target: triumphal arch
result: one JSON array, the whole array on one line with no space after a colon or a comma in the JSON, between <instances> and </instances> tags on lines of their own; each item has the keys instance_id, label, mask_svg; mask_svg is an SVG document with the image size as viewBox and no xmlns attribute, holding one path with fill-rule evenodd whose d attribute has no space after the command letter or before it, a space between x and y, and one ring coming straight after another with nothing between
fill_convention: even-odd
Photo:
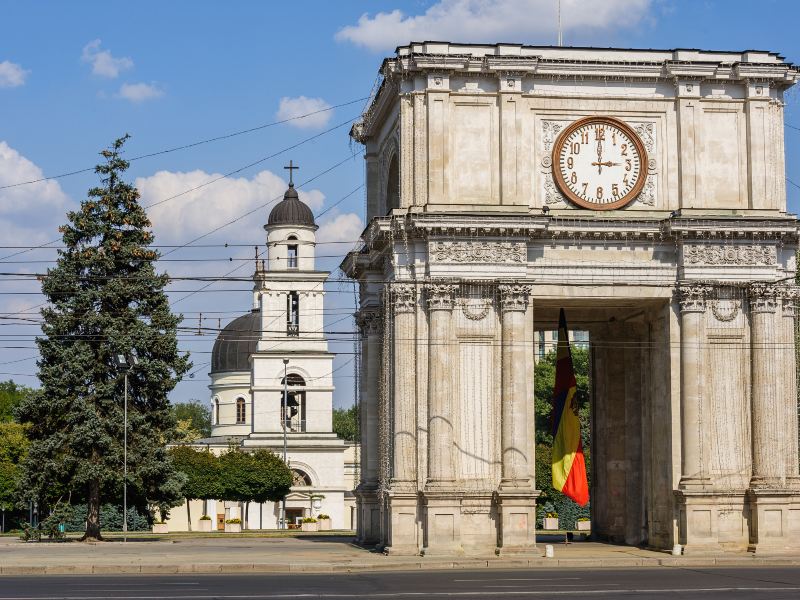
<instances>
[{"instance_id":1,"label":"triumphal arch","mask_svg":"<svg viewBox=\"0 0 800 600\"><path fill-rule=\"evenodd\" d=\"M600 538L667 549L681 543L685 551L784 551L796 545L800 530L795 342L797 221L785 208L783 94L798 78L798 70L776 53L568 48L426 42L400 47L381 67L382 84L351 135L365 147L368 223L361 248L347 256L341 268L360 283L360 407L363 451L358 499L358 539L396 553L444 554L531 551L535 543L534 419L533 414L534 333L556 329L559 308L565 308L570 328L590 331L592 392L591 503L593 532Z\"/></svg>"}]
</instances>

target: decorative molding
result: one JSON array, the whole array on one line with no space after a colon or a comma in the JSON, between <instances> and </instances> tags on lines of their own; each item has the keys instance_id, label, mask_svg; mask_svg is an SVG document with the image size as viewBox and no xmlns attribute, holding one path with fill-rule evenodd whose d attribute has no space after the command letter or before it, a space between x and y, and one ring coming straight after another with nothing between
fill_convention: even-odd
<instances>
[{"instance_id":1,"label":"decorative molding","mask_svg":"<svg viewBox=\"0 0 800 600\"><path fill-rule=\"evenodd\" d=\"M759 245L739 245L685 244L683 250L684 264L693 265L697 264L710 265L764 265L769 266L777 264L777 252L775 246Z\"/></svg>"},{"instance_id":2,"label":"decorative molding","mask_svg":"<svg viewBox=\"0 0 800 600\"><path fill-rule=\"evenodd\" d=\"M513 284L503 284L498 287L500 295L500 303L502 312L511 311L525 311L527 308L531 291L531 286L527 285Z\"/></svg>"},{"instance_id":3,"label":"decorative molding","mask_svg":"<svg viewBox=\"0 0 800 600\"><path fill-rule=\"evenodd\" d=\"M463 313L466 318L473 321L481 321L487 316L491 308L492 302L491 298L480 297L482 298L462 298L458 300ZM470 303L474 301L474 305Z\"/></svg>"},{"instance_id":4,"label":"decorative molding","mask_svg":"<svg viewBox=\"0 0 800 600\"><path fill-rule=\"evenodd\" d=\"M363 337L380 334L382 323L381 314L376 310L362 310L356 313L356 322Z\"/></svg>"},{"instance_id":5,"label":"decorative molding","mask_svg":"<svg viewBox=\"0 0 800 600\"><path fill-rule=\"evenodd\" d=\"M706 300L712 288L708 285L702 282L686 282L679 285L677 289L678 300L680 304L680 309L681 313L698 312L705 312L706 304Z\"/></svg>"},{"instance_id":6,"label":"decorative molding","mask_svg":"<svg viewBox=\"0 0 800 600\"><path fill-rule=\"evenodd\" d=\"M716 299L709 302L712 313L716 320L722 322L731 322L738 316L740 309L739 303L734 299L729 298L724 300L730 303L730 306L724 309L720 310L720 300Z\"/></svg>"},{"instance_id":7,"label":"decorative molding","mask_svg":"<svg viewBox=\"0 0 800 600\"><path fill-rule=\"evenodd\" d=\"M417 292L415 284L401 283L396 283L391 286L393 304L395 313L406 313L415 311L417 303Z\"/></svg>"},{"instance_id":8,"label":"decorative molding","mask_svg":"<svg viewBox=\"0 0 800 600\"><path fill-rule=\"evenodd\" d=\"M454 303L454 294L457 286L453 284L439 283L427 283L425 287L427 298L428 310L452 310Z\"/></svg>"},{"instance_id":9,"label":"decorative molding","mask_svg":"<svg viewBox=\"0 0 800 600\"><path fill-rule=\"evenodd\" d=\"M461 242L438 241L430 243L429 252L431 262L464 263L514 263L523 264L527 262L527 245L523 242Z\"/></svg>"},{"instance_id":10,"label":"decorative molding","mask_svg":"<svg viewBox=\"0 0 800 600\"><path fill-rule=\"evenodd\" d=\"M749 284L748 291L748 295L750 303L750 309L751 313L773 313L777 310L778 288L774 285L769 283L757 282Z\"/></svg>"},{"instance_id":11,"label":"decorative molding","mask_svg":"<svg viewBox=\"0 0 800 600\"><path fill-rule=\"evenodd\" d=\"M549 155L551 152L553 144L564 126L565 121L542 120L541 123L542 137L545 153Z\"/></svg>"},{"instance_id":12,"label":"decorative molding","mask_svg":"<svg viewBox=\"0 0 800 600\"><path fill-rule=\"evenodd\" d=\"M794 286L784 286L779 288L779 292L782 302L782 315L785 317L793 317L797 316L798 310L798 302L800 299L800 287Z\"/></svg>"},{"instance_id":13,"label":"decorative molding","mask_svg":"<svg viewBox=\"0 0 800 600\"><path fill-rule=\"evenodd\" d=\"M654 153L655 143L654 124L651 122L643 122L636 125L631 124L632 128L642 141L649 157Z\"/></svg>"}]
</instances>

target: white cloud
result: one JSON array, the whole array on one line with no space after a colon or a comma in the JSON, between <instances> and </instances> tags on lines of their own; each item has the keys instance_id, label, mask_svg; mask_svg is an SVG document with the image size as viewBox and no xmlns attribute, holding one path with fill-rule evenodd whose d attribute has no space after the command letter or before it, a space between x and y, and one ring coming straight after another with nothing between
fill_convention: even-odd
<instances>
[{"instance_id":1,"label":"white cloud","mask_svg":"<svg viewBox=\"0 0 800 600\"><path fill-rule=\"evenodd\" d=\"M84 46L81 57L83 61L92 65L92 73L99 76L111 78L117 78L121 71L132 68L134 64L132 59L128 57L114 57L109 50L100 50L101 40L95 39Z\"/></svg>"},{"instance_id":2,"label":"white cloud","mask_svg":"<svg viewBox=\"0 0 800 600\"><path fill-rule=\"evenodd\" d=\"M556 1L552 0L440 0L420 15L406 15L400 10L379 13L374 16L365 13L359 19L357 24L344 27L336 35L336 40L349 41L376 51L389 51L410 41L449 40L460 42L479 42L554 43L557 26ZM568 44L570 31L580 31L583 38L594 30L617 30L637 24L646 16L652 4L651 0L562 0L562 27Z\"/></svg>"},{"instance_id":3,"label":"white cloud","mask_svg":"<svg viewBox=\"0 0 800 600\"><path fill-rule=\"evenodd\" d=\"M332 252L326 252L326 254L332 254L340 252L344 256L345 252L344 243L355 244L364 229L364 225L360 217L355 213L344 213L334 215L320 225L316 238L318 242L343 242L342 246L335 246Z\"/></svg>"},{"instance_id":4,"label":"white cloud","mask_svg":"<svg viewBox=\"0 0 800 600\"><path fill-rule=\"evenodd\" d=\"M25 70L18 64L7 61L0 62L0 88L5 87L18 87L23 85L29 71Z\"/></svg>"},{"instance_id":5,"label":"white cloud","mask_svg":"<svg viewBox=\"0 0 800 600\"><path fill-rule=\"evenodd\" d=\"M310 98L303 96L293 98L287 97L281 98L278 111L276 115L278 120L294 119L287 124L300 128L318 128L323 127L328 124L332 116L333 110L326 110L332 108L323 98ZM303 115L310 115L305 117L299 118Z\"/></svg>"},{"instance_id":6,"label":"white cloud","mask_svg":"<svg viewBox=\"0 0 800 600\"><path fill-rule=\"evenodd\" d=\"M135 103L137 103L153 99L163 96L164 92L155 84L137 83L133 84L123 83L117 95L117 96Z\"/></svg>"},{"instance_id":7,"label":"white cloud","mask_svg":"<svg viewBox=\"0 0 800 600\"><path fill-rule=\"evenodd\" d=\"M271 200L278 200L221 230L213 239L239 243L263 243L263 226L266 222L270 210L282 197L287 188L287 181L267 170L258 173L252 178L228 178L155 206L147 211L153 223L157 244L182 243L210 231ZM141 194L141 203L145 206L155 203L201 185L222 175L196 170L189 172L160 171L149 177L137 178L135 183ZM317 189L307 191L299 190L300 197L315 213L323 206L325 195Z\"/></svg>"},{"instance_id":8,"label":"white cloud","mask_svg":"<svg viewBox=\"0 0 800 600\"><path fill-rule=\"evenodd\" d=\"M57 227L66 221L66 211L71 208L71 201L56 181L52 180L0 189L0 237L6 245L38 245L58 238ZM4 141L0 141L0 187L38 179L45 177L42 169L11 147Z\"/></svg>"}]
</instances>

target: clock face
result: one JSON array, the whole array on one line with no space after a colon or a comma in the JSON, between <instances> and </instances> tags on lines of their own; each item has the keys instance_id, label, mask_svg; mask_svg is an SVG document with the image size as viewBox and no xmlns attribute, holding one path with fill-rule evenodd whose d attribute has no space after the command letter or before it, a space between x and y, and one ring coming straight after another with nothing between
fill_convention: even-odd
<instances>
[{"instance_id":1,"label":"clock face","mask_svg":"<svg viewBox=\"0 0 800 600\"><path fill-rule=\"evenodd\" d=\"M645 183L647 158L645 149L640 139L632 129L620 120L609 117L588 117L574 122L560 134L554 146L552 159L554 180L561 192L574 203L582 207L597 210L609 210L623 207L637 197Z\"/></svg>"}]
</instances>

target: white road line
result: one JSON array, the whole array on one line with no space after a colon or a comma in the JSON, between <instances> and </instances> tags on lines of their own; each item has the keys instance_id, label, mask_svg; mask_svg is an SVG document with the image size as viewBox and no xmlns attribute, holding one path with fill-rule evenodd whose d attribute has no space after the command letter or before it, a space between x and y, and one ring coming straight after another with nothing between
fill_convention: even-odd
<instances>
[{"instance_id":1,"label":"white road line","mask_svg":"<svg viewBox=\"0 0 800 600\"><path fill-rule=\"evenodd\" d=\"M554 578L501 578L479 579L454 579L453 582L484 582L507 581L559 581L580 580L580 577L558 577Z\"/></svg>"},{"instance_id":2,"label":"white road line","mask_svg":"<svg viewBox=\"0 0 800 600\"><path fill-rule=\"evenodd\" d=\"M314 598L318 599L333 598L380 598L437 597L450 598L454 597L487 598L522 596L559 596L574 595L575 590L527 590L529 591L441 592L407 592L379 593L369 592L361 594L356 592L348 593L314 593L235 595L174 595L120 596L110 597L131 600L180 600L187 599L203 600L207 599L226 600L270 600ZM800 587L765 586L761 587L678 588L638 588L603 590L579 590L582 595L604 596L635 593L654 595L659 594L703 593L793 591L800 592ZM97 600L98 596L1 596L0 600Z\"/></svg>"}]
</instances>

